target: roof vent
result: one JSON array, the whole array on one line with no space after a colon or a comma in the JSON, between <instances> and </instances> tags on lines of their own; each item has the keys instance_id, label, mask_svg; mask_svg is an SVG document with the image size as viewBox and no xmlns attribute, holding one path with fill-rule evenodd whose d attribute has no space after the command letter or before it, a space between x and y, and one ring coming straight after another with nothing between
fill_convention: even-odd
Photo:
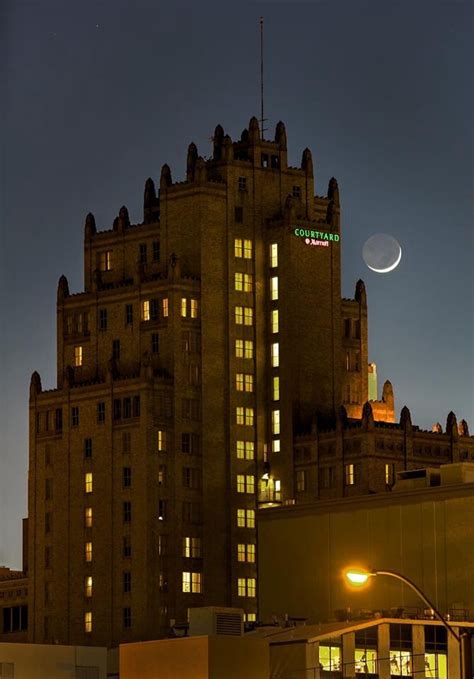
<instances>
[{"instance_id":1,"label":"roof vent","mask_svg":"<svg viewBox=\"0 0 474 679\"><path fill-rule=\"evenodd\" d=\"M242 609L211 607L202 607L200 608L191 608L189 612L189 636L212 635L222 635L241 636L243 633L243 613Z\"/></svg>"}]
</instances>

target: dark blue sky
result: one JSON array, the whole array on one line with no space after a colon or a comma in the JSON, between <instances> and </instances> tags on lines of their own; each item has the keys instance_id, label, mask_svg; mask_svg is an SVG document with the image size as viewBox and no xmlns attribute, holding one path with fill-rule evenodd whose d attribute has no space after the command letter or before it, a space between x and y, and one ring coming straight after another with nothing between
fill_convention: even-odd
<instances>
[{"instance_id":1,"label":"dark blue sky","mask_svg":"<svg viewBox=\"0 0 474 679\"><path fill-rule=\"evenodd\" d=\"M51 0L5 0L0 16L0 40L4 69L2 73L1 222L1 312L0 563L20 565L21 517L26 515L28 442L27 415L30 372L39 370L45 389L55 386L55 308L57 279L66 273L72 291L82 290L83 217L91 209L100 229L109 228L122 203L128 206L132 221L141 221L144 180L150 175L158 180L162 163L170 163L174 179L183 179L187 146L193 140L202 155L210 155L210 137L219 122L234 139L259 111L259 15L265 15L266 107L270 135L279 119L286 123L291 164L299 164L304 146L313 149L317 193L324 194L332 174L339 180L343 212L343 296L352 296L357 278L364 278L368 290L370 360L377 362L380 382L389 377L394 385L397 411L408 403L415 423L427 428L437 419L444 424L451 408L474 427L473 360L473 250L472 85L473 3L453 0L289 2L176 3L148 0L67 3ZM394 235L403 247L403 259L395 272L384 276L369 271L360 256L364 241L379 230Z\"/></svg>"}]
</instances>

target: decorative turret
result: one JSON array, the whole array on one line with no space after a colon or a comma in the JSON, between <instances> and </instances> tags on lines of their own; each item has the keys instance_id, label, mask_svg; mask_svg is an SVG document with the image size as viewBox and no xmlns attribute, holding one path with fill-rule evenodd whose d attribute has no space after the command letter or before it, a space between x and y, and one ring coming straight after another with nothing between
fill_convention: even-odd
<instances>
[{"instance_id":1,"label":"decorative turret","mask_svg":"<svg viewBox=\"0 0 474 679\"><path fill-rule=\"evenodd\" d=\"M228 161L233 160L234 155L233 154L233 149L232 140L229 134L224 136L223 143L222 156L224 160Z\"/></svg>"},{"instance_id":2,"label":"decorative turret","mask_svg":"<svg viewBox=\"0 0 474 679\"><path fill-rule=\"evenodd\" d=\"M458 427L457 420L456 416L452 410L447 416L446 433L452 437L456 439L458 436Z\"/></svg>"},{"instance_id":3,"label":"decorative turret","mask_svg":"<svg viewBox=\"0 0 474 679\"><path fill-rule=\"evenodd\" d=\"M281 120L277 124L275 132L275 142L279 145L281 150L287 150L287 138L285 125Z\"/></svg>"},{"instance_id":4,"label":"decorative turret","mask_svg":"<svg viewBox=\"0 0 474 679\"><path fill-rule=\"evenodd\" d=\"M362 306L367 306L367 298L365 284L360 278L356 283L355 294L355 300Z\"/></svg>"},{"instance_id":5,"label":"decorative turret","mask_svg":"<svg viewBox=\"0 0 474 679\"><path fill-rule=\"evenodd\" d=\"M465 419L461 419L458 425L458 430L459 436L469 436L469 429L467 421Z\"/></svg>"},{"instance_id":6,"label":"decorative turret","mask_svg":"<svg viewBox=\"0 0 474 679\"><path fill-rule=\"evenodd\" d=\"M382 402L387 404L388 407L393 410L394 408L394 394L392 385L390 381L386 380L383 386L382 395Z\"/></svg>"},{"instance_id":7,"label":"decorative turret","mask_svg":"<svg viewBox=\"0 0 474 679\"><path fill-rule=\"evenodd\" d=\"M367 429L374 427L374 420L372 406L367 400L364 405L362 411L362 428Z\"/></svg>"},{"instance_id":8,"label":"decorative turret","mask_svg":"<svg viewBox=\"0 0 474 679\"><path fill-rule=\"evenodd\" d=\"M62 274L58 281L57 296L57 300L58 304L63 303L64 299L68 297L70 293L69 291L69 287L67 278Z\"/></svg>"},{"instance_id":9,"label":"decorative turret","mask_svg":"<svg viewBox=\"0 0 474 679\"><path fill-rule=\"evenodd\" d=\"M302 155L302 159L301 166L307 175L313 175L314 171L313 170L313 165L312 154L309 148L305 148Z\"/></svg>"},{"instance_id":10,"label":"decorative turret","mask_svg":"<svg viewBox=\"0 0 474 679\"><path fill-rule=\"evenodd\" d=\"M442 427L442 426L439 422L432 424L432 432L441 434L443 432Z\"/></svg>"},{"instance_id":11,"label":"decorative turret","mask_svg":"<svg viewBox=\"0 0 474 679\"><path fill-rule=\"evenodd\" d=\"M207 180L207 172L205 160L200 156L196 159L195 174L195 181L199 183L205 183Z\"/></svg>"},{"instance_id":12,"label":"decorative turret","mask_svg":"<svg viewBox=\"0 0 474 679\"><path fill-rule=\"evenodd\" d=\"M195 174L196 164L198 157L198 152L196 144L192 143L188 147L187 157L186 178L187 182L193 182L195 178Z\"/></svg>"},{"instance_id":13,"label":"decorative turret","mask_svg":"<svg viewBox=\"0 0 474 679\"><path fill-rule=\"evenodd\" d=\"M96 225L94 215L90 212L86 215L84 231L86 241L89 240L96 234Z\"/></svg>"},{"instance_id":14,"label":"decorative turret","mask_svg":"<svg viewBox=\"0 0 474 679\"><path fill-rule=\"evenodd\" d=\"M215 129L214 133L213 142L213 160L221 160L222 156L224 137L224 130L222 126L218 124Z\"/></svg>"},{"instance_id":15,"label":"decorative turret","mask_svg":"<svg viewBox=\"0 0 474 679\"><path fill-rule=\"evenodd\" d=\"M335 205L339 206L340 203L339 198L339 192L338 183L336 179L332 177L329 182L327 196L329 201L334 201Z\"/></svg>"},{"instance_id":16,"label":"decorative turret","mask_svg":"<svg viewBox=\"0 0 474 679\"><path fill-rule=\"evenodd\" d=\"M172 181L171 172L170 168L168 164L164 164L161 169L160 184L160 190L164 190L172 185Z\"/></svg>"},{"instance_id":17,"label":"decorative turret","mask_svg":"<svg viewBox=\"0 0 474 679\"><path fill-rule=\"evenodd\" d=\"M153 207L156 200L156 192L155 185L153 179L149 177L146 181L145 185L144 194L144 210L150 209Z\"/></svg>"},{"instance_id":18,"label":"decorative turret","mask_svg":"<svg viewBox=\"0 0 474 679\"><path fill-rule=\"evenodd\" d=\"M30 399L34 399L36 395L42 393L42 387L40 375L37 371L34 371L31 376L30 385Z\"/></svg>"},{"instance_id":19,"label":"decorative turret","mask_svg":"<svg viewBox=\"0 0 474 679\"><path fill-rule=\"evenodd\" d=\"M119 222L119 229L125 229L129 227L130 226L130 222L128 210L126 206L122 206L120 209L118 218Z\"/></svg>"},{"instance_id":20,"label":"decorative turret","mask_svg":"<svg viewBox=\"0 0 474 679\"><path fill-rule=\"evenodd\" d=\"M412 427L411 413L407 406L404 406L401 411L400 418L400 424L402 428L407 429L411 429Z\"/></svg>"},{"instance_id":21,"label":"decorative turret","mask_svg":"<svg viewBox=\"0 0 474 679\"><path fill-rule=\"evenodd\" d=\"M249 139L252 144L258 143L260 140L260 131L259 124L257 119L254 115L249 122Z\"/></svg>"},{"instance_id":22,"label":"decorative turret","mask_svg":"<svg viewBox=\"0 0 474 679\"><path fill-rule=\"evenodd\" d=\"M240 141L244 143L248 143L249 141L249 130L246 128L245 127L241 134L241 139Z\"/></svg>"}]
</instances>

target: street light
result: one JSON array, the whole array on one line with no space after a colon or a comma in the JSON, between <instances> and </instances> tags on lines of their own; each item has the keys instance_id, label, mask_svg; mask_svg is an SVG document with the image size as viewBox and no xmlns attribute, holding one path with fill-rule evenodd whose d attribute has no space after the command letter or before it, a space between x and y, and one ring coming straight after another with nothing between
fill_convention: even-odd
<instances>
[{"instance_id":1,"label":"street light","mask_svg":"<svg viewBox=\"0 0 474 679\"><path fill-rule=\"evenodd\" d=\"M402 582L411 588L423 601L447 630L459 644L460 649L461 671L461 679L472 679L472 657L471 636L469 632L465 631L460 634L456 633L452 627L443 617L434 605L418 587L408 578L396 572L389 570L369 570L358 568L349 568L344 571L344 576L349 583L355 587L361 588L368 582L370 578L382 575L392 577Z\"/></svg>"}]
</instances>

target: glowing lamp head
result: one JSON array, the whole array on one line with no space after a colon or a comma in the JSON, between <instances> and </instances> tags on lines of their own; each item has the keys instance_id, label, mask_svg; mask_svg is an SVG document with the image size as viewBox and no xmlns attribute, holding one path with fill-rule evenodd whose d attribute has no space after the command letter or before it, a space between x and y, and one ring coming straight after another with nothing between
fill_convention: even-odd
<instances>
[{"instance_id":1,"label":"glowing lamp head","mask_svg":"<svg viewBox=\"0 0 474 679\"><path fill-rule=\"evenodd\" d=\"M361 586L365 585L368 581L375 573L361 569L352 568L345 571L344 575L348 582L352 585L357 586Z\"/></svg>"}]
</instances>

